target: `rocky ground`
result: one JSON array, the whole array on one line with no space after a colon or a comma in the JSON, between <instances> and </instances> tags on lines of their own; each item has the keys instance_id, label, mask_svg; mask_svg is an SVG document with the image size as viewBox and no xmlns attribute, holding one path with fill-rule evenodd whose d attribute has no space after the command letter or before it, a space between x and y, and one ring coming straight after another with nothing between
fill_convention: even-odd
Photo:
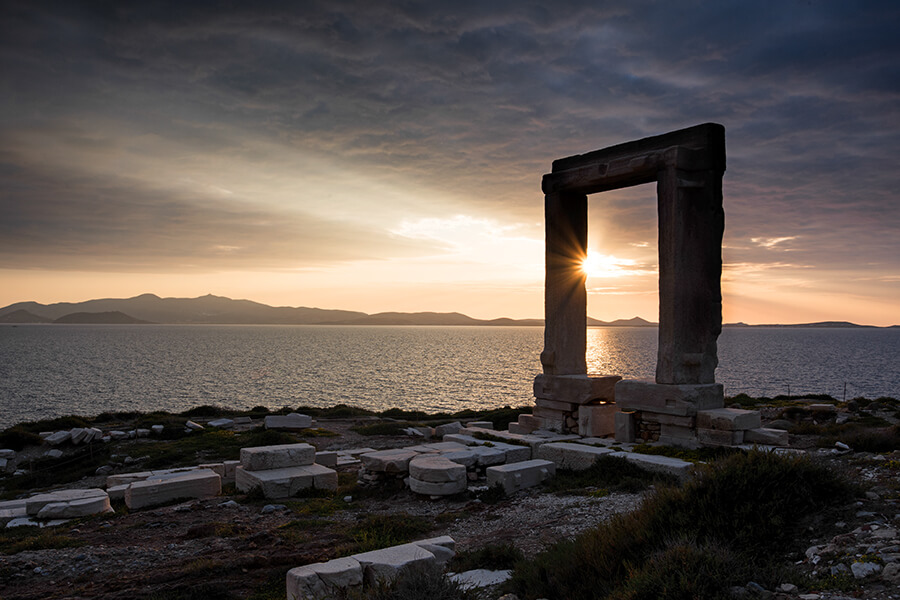
<instances>
[{"instance_id":1,"label":"rocky ground","mask_svg":"<svg viewBox=\"0 0 900 600\"><path fill-rule=\"evenodd\" d=\"M457 552L508 542L531 556L550 544L575 535L612 515L633 509L641 502L641 494L555 495L536 487L493 504L472 497L430 500L403 490L372 492L352 488L356 466L341 467L342 492L353 496L348 499L299 499L273 507L266 501L231 492L211 500L195 501L130 513L121 505L114 513L70 522L52 529L52 534L71 539L72 547L20 551L0 557L0 598L7 600L74 598L165 598L212 597L225 591L242 598L278 598L284 595L284 573L290 568L339 556L359 540L349 533L354 524L371 515L406 515L425 518L432 528L424 536L451 535L457 542ZM791 439L865 487L863 497L831 514L817 515L791 558L798 570L797 581L784 581L781 590L756 590L753 584L733 591L739 596L759 592L762 597L824 599L850 598L883 599L900 597L900 452L882 455L853 452L835 453L814 448L813 436ZM350 429L358 419L320 420L319 426L339 435L305 440L324 450L358 447L388 448L411 444L409 437L360 435ZM117 470L123 472L140 470L139 443L131 446L134 462ZM106 477L90 477L67 487L101 486Z\"/></svg>"}]
</instances>

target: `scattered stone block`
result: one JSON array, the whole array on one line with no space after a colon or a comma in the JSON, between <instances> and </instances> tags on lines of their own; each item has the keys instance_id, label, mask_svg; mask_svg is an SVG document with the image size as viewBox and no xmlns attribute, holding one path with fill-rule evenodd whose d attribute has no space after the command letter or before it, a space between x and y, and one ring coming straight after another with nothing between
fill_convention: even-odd
<instances>
[{"instance_id":1,"label":"scattered stone block","mask_svg":"<svg viewBox=\"0 0 900 600\"><path fill-rule=\"evenodd\" d=\"M744 443L744 430L733 431L701 428L696 428L697 439L700 443L705 445L726 446L737 446Z\"/></svg>"},{"instance_id":2,"label":"scattered stone block","mask_svg":"<svg viewBox=\"0 0 900 600\"><path fill-rule=\"evenodd\" d=\"M100 496L57 502L52 502L44 505L38 512L36 516L40 520L53 519L65 519L82 517L107 512L112 512L108 495L104 492L104 496Z\"/></svg>"},{"instance_id":3,"label":"scattered stone block","mask_svg":"<svg viewBox=\"0 0 900 600\"><path fill-rule=\"evenodd\" d=\"M287 415L269 415L265 417L264 424L266 429L275 429L298 430L306 429L312 427L312 420L309 416L296 413L291 413Z\"/></svg>"},{"instance_id":4,"label":"scattered stone block","mask_svg":"<svg viewBox=\"0 0 900 600\"><path fill-rule=\"evenodd\" d=\"M467 424L466 427L477 427L479 428L493 430L494 426L493 422L489 421L472 421Z\"/></svg>"},{"instance_id":5,"label":"scattered stone block","mask_svg":"<svg viewBox=\"0 0 900 600\"><path fill-rule=\"evenodd\" d=\"M615 451L605 448L599 448L578 443L564 442L556 442L542 445L537 452L537 458L553 462L556 467L561 469L582 470L589 468L602 456L611 454Z\"/></svg>"},{"instance_id":6,"label":"scattered stone block","mask_svg":"<svg viewBox=\"0 0 900 600\"><path fill-rule=\"evenodd\" d=\"M635 418L633 412L627 412L621 411L614 414L615 436L615 441L623 443L633 443L635 440Z\"/></svg>"},{"instance_id":7,"label":"scattered stone block","mask_svg":"<svg viewBox=\"0 0 900 600\"><path fill-rule=\"evenodd\" d=\"M0 449L0 458L12 460L11 459L15 459L17 452L11 449Z\"/></svg>"},{"instance_id":8,"label":"scattered stone block","mask_svg":"<svg viewBox=\"0 0 900 600\"><path fill-rule=\"evenodd\" d=\"M412 459L409 464L409 473L411 478L419 481L440 483L461 481L465 484L466 478L466 468L462 465L449 460L439 455L421 455Z\"/></svg>"},{"instance_id":9,"label":"scattered stone block","mask_svg":"<svg viewBox=\"0 0 900 600\"><path fill-rule=\"evenodd\" d=\"M486 470L488 486L501 485L506 494L511 494L519 490L537 485L555 474L555 465L548 460L534 459L516 463L489 467Z\"/></svg>"},{"instance_id":10,"label":"scattered stone block","mask_svg":"<svg viewBox=\"0 0 900 600\"><path fill-rule=\"evenodd\" d=\"M450 574L449 579L458 584L465 589L475 589L498 585L506 581L511 578L512 570L498 570L476 569L454 574Z\"/></svg>"},{"instance_id":11,"label":"scattered stone block","mask_svg":"<svg viewBox=\"0 0 900 600\"><path fill-rule=\"evenodd\" d=\"M74 428L70 430L70 439L71 443L76 445L86 441L86 440L91 434L88 429L82 428Z\"/></svg>"},{"instance_id":12,"label":"scattered stone block","mask_svg":"<svg viewBox=\"0 0 900 600\"><path fill-rule=\"evenodd\" d=\"M337 466L338 458L338 452L330 451L315 452L315 463L329 468L333 468Z\"/></svg>"},{"instance_id":13,"label":"scattered stone block","mask_svg":"<svg viewBox=\"0 0 900 600\"><path fill-rule=\"evenodd\" d=\"M109 436L114 440L122 440L128 438L128 433L121 431L115 430L109 432Z\"/></svg>"},{"instance_id":14,"label":"scattered stone block","mask_svg":"<svg viewBox=\"0 0 900 600\"><path fill-rule=\"evenodd\" d=\"M359 554L352 556L362 565L364 581L369 584L373 584L380 580L391 581L403 571L417 565L422 565L436 562L436 556L426 548L430 545L442 546L453 550L452 539L443 536L442 538L436 538ZM450 540L450 545L441 542L446 538Z\"/></svg>"},{"instance_id":15,"label":"scattered stone block","mask_svg":"<svg viewBox=\"0 0 900 600\"><path fill-rule=\"evenodd\" d=\"M134 431L136 432L135 433L137 438L145 438L149 437L151 433L150 429L143 428L139 428Z\"/></svg>"},{"instance_id":16,"label":"scattered stone block","mask_svg":"<svg viewBox=\"0 0 900 600\"><path fill-rule=\"evenodd\" d=\"M241 466L248 471L257 471L307 465L315 463L316 451L315 446L305 443L287 444L246 448L242 448L240 452Z\"/></svg>"},{"instance_id":17,"label":"scattered stone block","mask_svg":"<svg viewBox=\"0 0 900 600\"><path fill-rule=\"evenodd\" d=\"M694 416L699 411L720 408L724 406L724 389L722 384L659 384L650 381L630 380L621 380L616 385L616 403L621 409L653 412L678 416Z\"/></svg>"},{"instance_id":18,"label":"scattered stone block","mask_svg":"<svg viewBox=\"0 0 900 600\"><path fill-rule=\"evenodd\" d=\"M404 449L394 449L390 450L381 450L359 455L359 458L367 470L376 472L393 473L404 473L408 471L408 466L411 459L419 455L417 452Z\"/></svg>"},{"instance_id":19,"label":"scattered stone block","mask_svg":"<svg viewBox=\"0 0 900 600\"><path fill-rule=\"evenodd\" d=\"M753 429L749 429L744 432L744 443L751 444L758 444L778 446L789 446L789 436L788 432L784 430L765 428L757 428Z\"/></svg>"},{"instance_id":20,"label":"scattered stone block","mask_svg":"<svg viewBox=\"0 0 900 600\"><path fill-rule=\"evenodd\" d=\"M162 425L155 425L151 426L151 432L157 435L162 434L164 430L164 426Z\"/></svg>"},{"instance_id":21,"label":"scattered stone block","mask_svg":"<svg viewBox=\"0 0 900 600\"><path fill-rule=\"evenodd\" d=\"M468 449L476 456L476 464L480 466L491 466L505 463L507 459L506 452L496 448L484 446L473 446Z\"/></svg>"},{"instance_id":22,"label":"scattered stone block","mask_svg":"<svg viewBox=\"0 0 900 600\"><path fill-rule=\"evenodd\" d=\"M534 430L522 426L515 422L510 422L508 425L508 432L516 434L527 434Z\"/></svg>"},{"instance_id":23,"label":"scattered stone block","mask_svg":"<svg viewBox=\"0 0 900 600\"><path fill-rule=\"evenodd\" d=\"M503 452L506 464L526 461L531 459L534 451L531 447L501 442L487 442L488 448Z\"/></svg>"},{"instance_id":24,"label":"scattered stone block","mask_svg":"<svg viewBox=\"0 0 900 600\"><path fill-rule=\"evenodd\" d=\"M10 522L15 519L27 518L26 502L24 498L18 500L4 501L0 501L0 527L5 527Z\"/></svg>"},{"instance_id":25,"label":"scattered stone block","mask_svg":"<svg viewBox=\"0 0 900 600\"><path fill-rule=\"evenodd\" d=\"M816 403L808 405L808 409L811 411L816 412L826 412L833 413L837 412L837 408L835 405L826 403Z\"/></svg>"},{"instance_id":26,"label":"scattered stone block","mask_svg":"<svg viewBox=\"0 0 900 600\"><path fill-rule=\"evenodd\" d=\"M59 445L68 441L71 439L71 435L70 431L59 431L52 434L45 438L45 442L53 446Z\"/></svg>"},{"instance_id":27,"label":"scattered stone block","mask_svg":"<svg viewBox=\"0 0 900 600\"><path fill-rule=\"evenodd\" d=\"M597 405L583 405L578 407L578 434L586 437L615 435L615 415L618 410L617 404L612 403Z\"/></svg>"},{"instance_id":28,"label":"scattered stone block","mask_svg":"<svg viewBox=\"0 0 900 600\"><path fill-rule=\"evenodd\" d=\"M239 416L241 417L236 417L233 419L235 424L244 425L252 424L252 418L248 416Z\"/></svg>"},{"instance_id":29,"label":"scattered stone block","mask_svg":"<svg viewBox=\"0 0 900 600\"><path fill-rule=\"evenodd\" d=\"M470 435L461 433L456 434L449 434L443 437L445 442L450 441L456 442L462 444L466 446L471 446L483 444L484 440L480 440Z\"/></svg>"},{"instance_id":30,"label":"scattered stone block","mask_svg":"<svg viewBox=\"0 0 900 600\"><path fill-rule=\"evenodd\" d=\"M213 427L227 429L231 429L235 426L235 421L231 419L227 418L220 418L208 422L208 426Z\"/></svg>"},{"instance_id":31,"label":"scattered stone block","mask_svg":"<svg viewBox=\"0 0 900 600\"><path fill-rule=\"evenodd\" d=\"M203 469L181 473L174 473L167 478L160 477L131 483L125 491L124 500L129 509L137 509L162 504L176 500L207 498L213 497L221 493L221 477L215 472Z\"/></svg>"},{"instance_id":32,"label":"scattered stone block","mask_svg":"<svg viewBox=\"0 0 900 600\"><path fill-rule=\"evenodd\" d=\"M25 504L26 511L29 516L38 516L42 509L49 504L66 504L74 502L88 501L100 499L105 501L105 508L101 508L93 512L87 512L76 516L83 516L87 514L94 514L97 512L102 512L109 508L109 501L107 493L103 490L95 488L88 489L77 489L61 490L39 494L26 499ZM48 518L62 518L60 517L45 517Z\"/></svg>"},{"instance_id":33,"label":"scattered stone block","mask_svg":"<svg viewBox=\"0 0 900 600\"><path fill-rule=\"evenodd\" d=\"M137 481L141 481L145 480L154 474L150 471L140 472L110 475L107 477L106 484L107 488L122 485L126 485Z\"/></svg>"},{"instance_id":34,"label":"scattered stone block","mask_svg":"<svg viewBox=\"0 0 900 600\"><path fill-rule=\"evenodd\" d=\"M616 457L621 457L648 471L666 473L673 475L681 479L686 479L695 466L691 463L680 459L657 455L650 455L633 452L616 452L610 455Z\"/></svg>"},{"instance_id":35,"label":"scattered stone block","mask_svg":"<svg viewBox=\"0 0 900 600\"><path fill-rule=\"evenodd\" d=\"M477 465L478 457L476 453L469 449L441 453L440 456L455 463L459 464L465 467L471 467Z\"/></svg>"},{"instance_id":36,"label":"scattered stone block","mask_svg":"<svg viewBox=\"0 0 900 600\"><path fill-rule=\"evenodd\" d=\"M197 431L202 430L205 428L203 426L191 420L188 420L185 424L186 429ZM130 436L128 437L132 437L134 436Z\"/></svg>"},{"instance_id":37,"label":"scattered stone block","mask_svg":"<svg viewBox=\"0 0 900 600\"><path fill-rule=\"evenodd\" d=\"M359 585L363 583L363 567L354 557L345 557L336 559L323 563L316 563L295 568L288 571L286 578L287 600L301 600L334 597L336 590Z\"/></svg>"},{"instance_id":38,"label":"scattered stone block","mask_svg":"<svg viewBox=\"0 0 900 600\"><path fill-rule=\"evenodd\" d=\"M754 411L730 408L718 408L720 409L704 410L698 412L696 418L696 426L699 428L734 431L752 429L761 427L761 416L759 411Z\"/></svg>"},{"instance_id":39,"label":"scattered stone block","mask_svg":"<svg viewBox=\"0 0 900 600\"><path fill-rule=\"evenodd\" d=\"M106 491L111 502L112 501L124 501L125 491L130 484L122 484L108 487L107 487Z\"/></svg>"},{"instance_id":40,"label":"scattered stone block","mask_svg":"<svg viewBox=\"0 0 900 600\"><path fill-rule=\"evenodd\" d=\"M445 435L449 434L458 433L463 427L460 422L454 422L445 424L434 427L434 433L435 437L441 438Z\"/></svg>"},{"instance_id":41,"label":"scattered stone block","mask_svg":"<svg viewBox=\"0 0 900 600\"><path fill-rule=\"evenodd\" d=\"M223 462L224 472L222 479L223 484L233 484L235 481L235 475L236 469L240 464L240 460L232 460Z\"/></svg>"},{"instance_id":42,"label":"scattered stone block","mask_svg":"<svg viewBox=\"0 0 900 600\"><path fill-rule=\"evenodd\" d=\"M267 499L281 499L295 496L302 490L309 489L336 490L338 482L337 472L321 465L312 464L308 465L258 471L248 471L241 467L237 468L235 474L235 483L238 490L246 493L258 486Z\"/></svg>"}]
</instances>

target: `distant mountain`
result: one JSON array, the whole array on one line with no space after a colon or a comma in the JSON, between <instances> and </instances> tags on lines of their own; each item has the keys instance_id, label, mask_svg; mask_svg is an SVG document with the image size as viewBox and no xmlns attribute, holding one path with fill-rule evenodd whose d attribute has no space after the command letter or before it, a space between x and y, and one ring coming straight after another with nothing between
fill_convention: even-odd
<instances>
[{"instance_id":1,"label":"distant mountain","mask_svg":"<svg viewBox=\"0 0 900 600\"><path fill-rule=\"evenodd\" d=\"M90 313L86 312L70 313L53 321L54 323L65 324L149 324L150 322L135 318L119 311L109 311L111 312Z\"/></svg>"},{"instance_id":2,"label":"distant mountain","mask_svg":"<svg viewBox=\"0 0 900 600\"><path fill-rule=\"evenodd\" d=\"M756 327L763 328L876 328L875 326L865 325L861 325L850 322L842 321L827 321L823 322L796 324L768 324L750 325L743 323L724 324L723 327L744 328Z\"/></svg>"},{"instance_id":3,"label":"distant mountain","mask_svg":"<svg viewBox=\"0 0 900 600\"><path fill-rule=\"evenodd\" d=\"M630 319L620 319L610 322L601 321L588 317L588 326L624 327L657 327L659 323L650 322L638 317L634 317Z\"/></svg>"},{"instance_id":4,"label":"distant mountain","mask_svg":"<svg viewBox=\"0 0 900 600\"><path fill-rule=\"evenodd\" d=\"M344 325L384 325L401 326L408 325L425 326L429 325L436 326L543 326L543 320L535 319L524 319L520 320L505 318L486 320L476 319L460 313L442 313L428 312L412 313L384 312L350 320L332 323Z\"/></svg>"},{"instance_id":5,"label":"distant mountain","mask_svg":"<svg viewBox=\"0 0 900 600\"><path fill-rule=\"evenodd\" d=\"M352 319L368 316L361 312L312 308L273 307L248 300L236 300L210 295L197 298L161 298L150 293L132 298L92 300L78 303L61 303L46 305L33 302L18 303L0 309L0 318L19 309L50 320L55 320L72 313L81 312L97 313L118 311L143 321L159 323L190 324L319 324Z\"/></svg>"},{"instance_id":6,"label":"distant mountain","mask_svg":"<svg viewBox=\"0 0 900 600\"><path fill-rule=\"evenodd\" d=\"M53 321L53 319L39 316L22 309L18 309L11 312L0 315L0 323L22 324L31 323L49 323Z\"/></svg>"}]
</instances>

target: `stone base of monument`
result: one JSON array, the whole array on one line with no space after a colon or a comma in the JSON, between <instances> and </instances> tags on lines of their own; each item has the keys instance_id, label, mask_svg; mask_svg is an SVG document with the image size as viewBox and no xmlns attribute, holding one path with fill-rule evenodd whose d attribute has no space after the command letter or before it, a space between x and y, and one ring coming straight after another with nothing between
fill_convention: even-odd
<instances>
[{"instance_id":1,"label":"stone base of monument","mask_svg":"<svg viewBox=\"0 0 900 600\"><path fill-rule=\"evenodd\" d=\"M621 376L595 375L553 375L541 374L534 379L535 408L532 416L537 422L538 428L561 433L581 433L582 427L592 427L598 432L605 427L612 433L612 418L602 426L605 414L604 410L582 411L583 406L611 405L615 403L616 384L621 380ZM521 417L514 432L524 432L532 421ZM605 435L600 433L591 433L589 435Z\"/></svg>"},{"instance_id":2,"label":"stone base of monument","mask_svg":"<svg viewBox=\"0 0 900 600\"><path fill-rule=\"evenodd\" d=\"M437 538L433 538L336 559L323 563L317 563L294 568L286 574L286 596L288 600L300 600L336 597L340 594L339 590L364 584L376 584L380 581L390 582L403 572L413 567L431 564L441 566L447 563L454 555L455 541L446 535Z\"/></svg>"},{"instance_id":3,"label":"stone base of monument","mask_svg":"<svg viewBox=\"0 0 900 600\"><path fill-rule=\"evenodd\" d=\"M197 499L213 497L221 493L221 477L213 471L208 469L199 469L185 472L161 476L154 476L145 480L132 482L124 491L124 500L129 509L137 509L166 503L176 500Z\"/></svg>"}]
</instances>

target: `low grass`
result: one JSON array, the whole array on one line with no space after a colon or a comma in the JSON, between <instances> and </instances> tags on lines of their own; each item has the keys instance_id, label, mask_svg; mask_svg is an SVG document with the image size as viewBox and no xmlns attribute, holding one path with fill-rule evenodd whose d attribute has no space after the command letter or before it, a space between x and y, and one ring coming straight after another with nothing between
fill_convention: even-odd
<instances>
[{"instance_id":1,"label":"low grass","mask_svg":"<svg viewBox=\"0 0 900 600\"><path fill-rule=\"evenodd\" d=\"M466 589L461 585L452 581L435 565L425 565L406 569L392 582L379 581L376 585L337 590L334 597L341 600L476 600L477 596L475 592Z\"/></svg>"},{"instance_id":2,"label":"low grass","mask_svg":"<svg viewBox=\"0 0 900 600\"><path fill-rule=\"evenodd\" d=\"M756 451L730 456L700 468L700 474L680 488L662 487L646 499L637 511L616 518L572 540L558 543L532 560L518 563L507 588L523 598L557 597L573 600L603 598L670 598L715 597L733 584L745 584L748 578L771 585L779 583L768 581L777 570L772 566L796 549L796 535L804 525L804 518L825 507L844 503L852 499L852 488L832 472L806 458L786 457Z\"/></svg>"},{"instance_id":3,"label":"low grass","mask_svg":"<svg viewBox=\"0 0 900 600\"><path fill-rule=\"evenodd\" d=\"M709 462L720 459L726 456L743 452L739 449L724 447L705 447L697 449L692 449L663 445L662 446L646 444L640 444L632 447L633 452L650 455L658 455L681 459L692 463Z\"/></svg>"},{"instance_id":4,"label":"low grass","mask_svg":"<svg viewBox=\"0 0 900 600\"><path fill-rule=\"evenodd\" d=\"M126 451L136 455L149 457L141 464L141 469L150 469L183 466L205 462L228 460L235 460L239 457L241 448L248 447L296 443L298 438L292 434L260 428L248 432L240 433L224 430L212 430L208 429L188 434L176 440L156 441L135 441L121 445L119 452Z\"/></svg>"},{"instance_id":5,"label":"low grass","mask_svg":"<svg viewBox=\"0 0 900 600\"><path fill-rule=\"evenodd\" d=\"M57 549L80 546L85 543L81 540L62 533L59 528L43 528L28 526L0 529L0 554L11 555L26 551L32 551L48 549Z\"/></svg>"},{"instance_id":6,"label":"low grass","mask_svg":"<svg viewBox=\"0 0 900 600\"><path fill-rule=\"evenodd\" d=\"M673 485L678 482L675 477L660 473L652 473L637 466L620 457L601 456L590 468L582 470L558 469L555 476L542 483L545 490L557 493L573 493L591 495L598 489L605 491L606 496L610 491L623 492L637 492L645 490L651 485Z\"/></svg>"},{"instance_id":7,"label":"low grass","mask_svg":"<svg viewBox=\"0 0 900 600\"><path fill-rule=\"evenodd\" d=\"M427 534L433 527L432 520L403 513L387 515L368 515L350 528L349 532L361 552L383 548L410 542Z\"/></svg>"},{"instance_id":8,"label":"low grass","mask_svg":"<svg viewBox=\"0 0 900 600\"><path fill-rule=\"evenodd\" d=\"M404 435L404 429L418 425L417 423L405 422L394 422L381 422L351 427L351 430L365 436L369 436L384 435L389 436Z\"/></svg>"}]
</instances>

